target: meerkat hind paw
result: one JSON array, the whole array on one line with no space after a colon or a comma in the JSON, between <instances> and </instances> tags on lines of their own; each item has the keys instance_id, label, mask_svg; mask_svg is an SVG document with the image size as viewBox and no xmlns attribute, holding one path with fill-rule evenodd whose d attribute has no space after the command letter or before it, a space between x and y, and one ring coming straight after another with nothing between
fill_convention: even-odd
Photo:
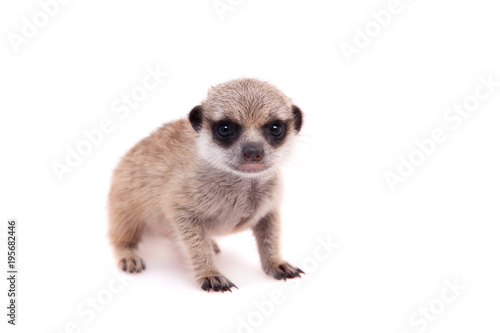
<instances>
[{"instance_id":1,"label":"meerkat hind paw","mask_svg":"<svg viewBox=\"0 0 500 333\"><path fill-rule=\"evenodd\" d=\"M217 243L213 240L211 240L211 242L212 248L215 254L219 254L221 252L220 248Z\"/></svg>"},{"instance_id":2,"label":"meerkat hind paw","mask_svg":"<svg viewBox=\"0 0 500 333\"><path fill-rule=\"evenodd\" d=\"M131 273L135 273L133 272L139 273L143 271L146 267L144 261L139 256L135 255L131 256L129 256L125 258L122 258L119 262L119 266L122 270Z\"/></svg>"}]
</instances>

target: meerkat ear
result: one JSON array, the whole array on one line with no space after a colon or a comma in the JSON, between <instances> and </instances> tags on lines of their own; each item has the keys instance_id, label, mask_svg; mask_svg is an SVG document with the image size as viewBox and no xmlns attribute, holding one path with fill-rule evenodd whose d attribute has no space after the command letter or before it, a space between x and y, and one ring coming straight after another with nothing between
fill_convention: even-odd
<instances>
[{"instance_id":1,"label":"meerkat ear","mask_svg":"<svg viewBox=\"0 0 500 333\"><path fill-rule=\"evenodd\" d=\"M203 110L201 105L197 105L199 106L196 106L190 111L189 116L189 120L193 128L196 132L200 131L202 127L202 114Z\"/></svg>"},{"instance_id":2,"label":"meerkat ear","mask_svg":"<svg viewBox=\"0 0 500 333\"><path fill-rule=\"evenodd\" d=\"M292 105L292 110L294 118L294 127L297 133L301 130L303 119L302 112L299 107L295 106L297 105Z\"/></svg>"}]
</instances>

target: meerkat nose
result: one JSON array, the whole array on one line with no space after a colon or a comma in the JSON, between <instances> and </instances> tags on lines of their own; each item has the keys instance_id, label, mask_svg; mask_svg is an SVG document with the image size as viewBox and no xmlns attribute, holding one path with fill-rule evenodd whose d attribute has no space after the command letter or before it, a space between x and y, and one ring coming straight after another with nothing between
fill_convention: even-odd
<instances>
[{"instance_id":1,"label":"meerkat nose","mask_svg":"<svg viewBox=\"0 0 500 333\"><path fill-rule=\"evenodd\" d=\"M262 146L257 144L249 144L243 148L243 152L244 158L248 161L260 161L262 158L264 152Z\"/></svg>"}]
</instances>

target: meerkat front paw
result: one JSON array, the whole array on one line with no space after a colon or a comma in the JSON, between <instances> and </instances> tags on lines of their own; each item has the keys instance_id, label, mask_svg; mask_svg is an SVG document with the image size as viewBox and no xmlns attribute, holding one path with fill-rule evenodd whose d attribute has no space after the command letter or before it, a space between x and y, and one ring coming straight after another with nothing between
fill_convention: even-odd
<instances>
[{"instance_id":1,"label":"meerkat front paw","mask_svg":"<svg viewBox=\"0 0 500 333\"><path fill-rule=\"evenodd\" d=\"M124 271L131 273L137 272L138 273L142 272L146 267L144 261L139 256L134 254L121 259L119 262L119 267Z\"/></svg>"},{"instance_id":2,"label":"meerkat front paw","mask_svg":"<svg viewBox=\"0 0 500 333\"><path fill-rule=\"evenodd\" d=\"M301 277L300 274L305 274L300 268L292 266L287 262L280 262L271 265L265 270L266 274L271 276L278 280L284 280L299 277Z\"/></svg>"},{"instance_id":3,"label":"meerkat front paw","mask_svg":"<svg viewBox=\"0 0 500 333\"><path fill-rule=\"evenodd\" d=\"M230 288L234 287L238 289L239 288L235 285L228 279L221 275L217 276L214 276L202 277L198 279L197 280L202 289L209 292L211 288L214 291L222 291L220 292L228 291L232 292Z\"/></svg>"}]
</instances>

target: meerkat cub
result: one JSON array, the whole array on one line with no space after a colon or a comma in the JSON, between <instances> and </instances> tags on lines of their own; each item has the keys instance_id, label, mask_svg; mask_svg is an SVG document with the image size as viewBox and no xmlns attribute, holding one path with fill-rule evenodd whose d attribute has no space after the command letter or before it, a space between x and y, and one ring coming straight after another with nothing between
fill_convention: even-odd
<instances>
[{"instance_id":1,"label":"meerkat cub","mask_svg":"<svg viewBox=\"0 0 500 333\"><path fill-rule=\"evenodd\" d=\"M302 126L302 112L280 90L268 83L254 79L237 79L212 87L204 101L192 109L187 118L165 124L135 146L124 156L114 172L109 198L109 235L118 267L131 273L144 271L145 264L136 251L141 236L146 229L175 240L185 252L194 272L195 281L206 291L230 291L235 285L218 270L214 262L214 255L221 251L211 236L225 235L251 228L256 239L263 271L276 279L298 278L303 271L284 260L280 252L280 206L282 195L282 184L280 169L291 153L294 141Z\"/></svg>"}]
</instances>

